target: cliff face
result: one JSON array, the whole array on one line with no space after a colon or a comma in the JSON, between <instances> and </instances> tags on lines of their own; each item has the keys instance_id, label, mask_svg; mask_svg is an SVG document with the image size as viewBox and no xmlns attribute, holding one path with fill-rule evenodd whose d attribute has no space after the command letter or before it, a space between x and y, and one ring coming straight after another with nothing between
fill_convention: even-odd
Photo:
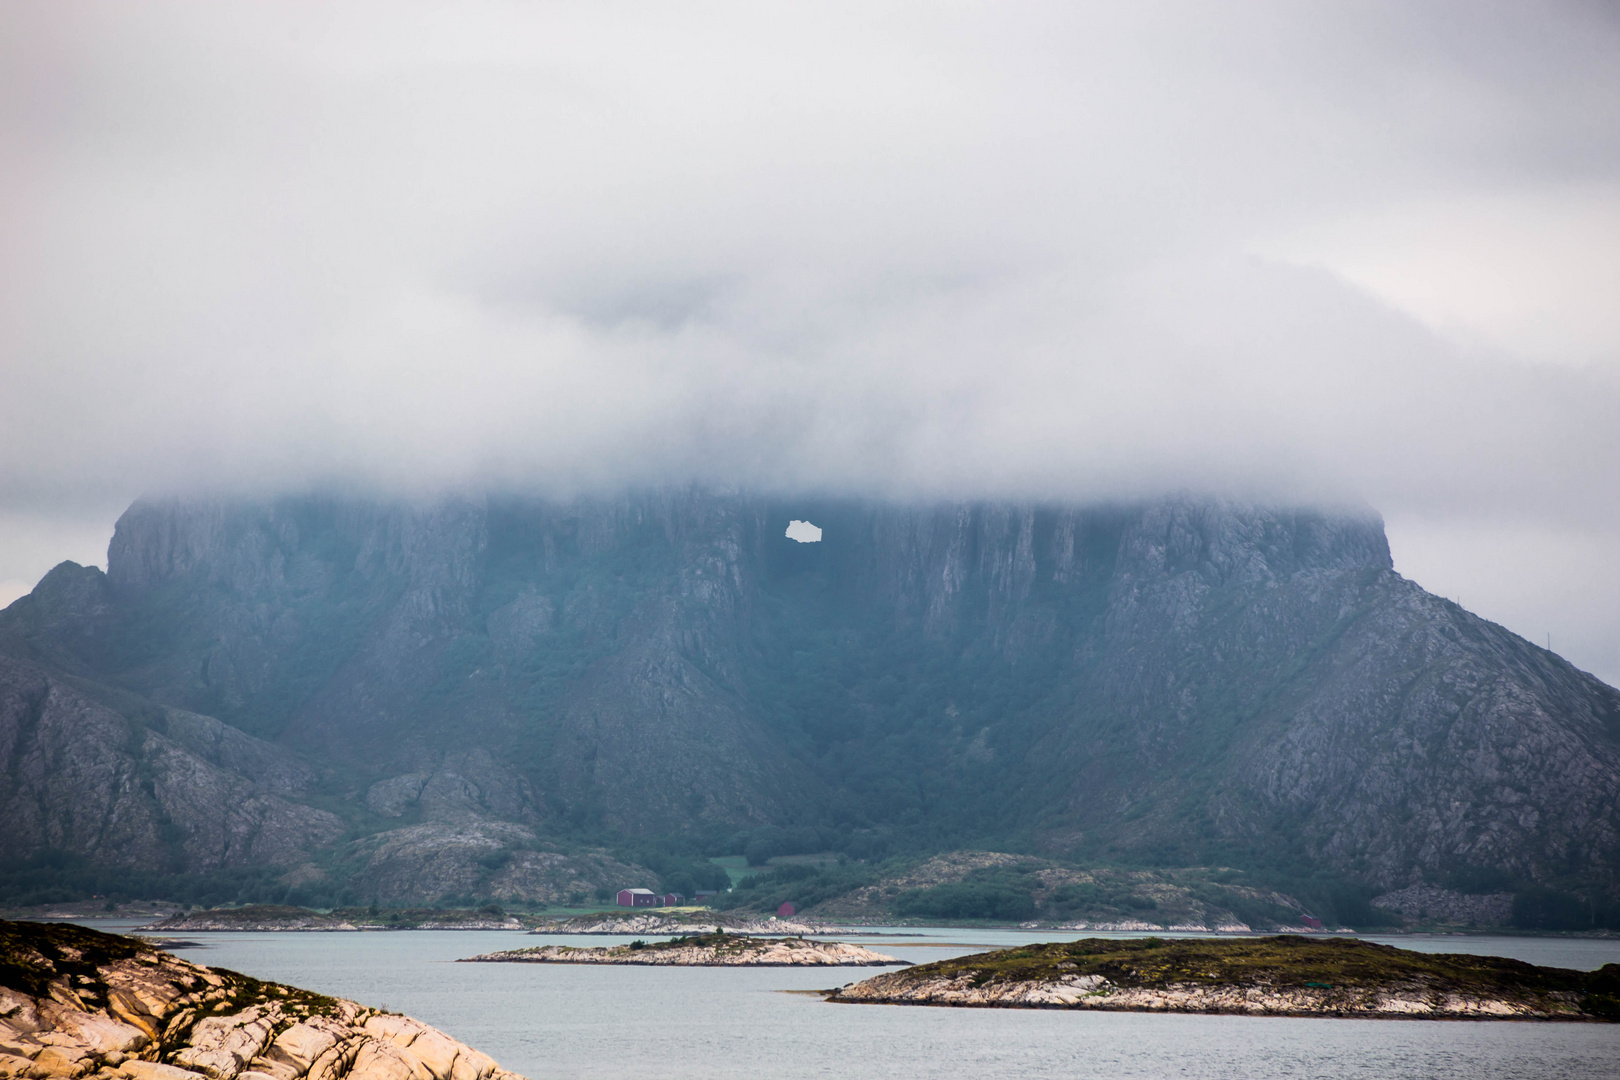
<instances>
[{"instance_id":1,"label":"cliff face","mask_svg":"<svg viewBox=\"0 0 1620 1080\"><path fill-rule=\"evenodd\" d=\"M317 787L376 822L449 834L601 824L652 834L712 823L900 830L925 842L1033 835L1053 850L1193 861L1212 851L1277 853L1387 887L1464 876L1607 881L1620 860L1620 694L1548 653L1395 575L1378 518L1181 500L1134 506L908 505L663 491L564 503L487 497L417 505L311 498L256 503L140 502L118 522L106 575L65 564L0 616L0 650L44 670L118 687L174 715L218 717L229 731L319 764ZM823 542L803 546L781 535L790 516L822 526Z\"/></svg>"}]
</instances>

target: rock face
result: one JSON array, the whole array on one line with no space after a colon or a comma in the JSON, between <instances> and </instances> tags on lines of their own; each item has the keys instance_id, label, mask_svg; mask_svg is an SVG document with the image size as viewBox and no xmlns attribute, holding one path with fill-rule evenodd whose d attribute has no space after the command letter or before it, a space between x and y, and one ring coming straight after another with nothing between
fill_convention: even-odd
<instances>
[{"instance_id":1,"label":"rock face","mask_svg":"<svg viewBox=\"0 0 1620 1080\"><path fill-rule=\"evenodd\" d=\"M649 871L602 854L563 854L547 848L530 828L506 822L465 820L458 822L431 822L383 831L347 845L340 853L351 871L350 890L358 897L379 897L385 902L429 900L448 895L482 896L556 904L579 903L604 889L617 890L628 881L653 880Z\"/></svg>"},{"instance_id":2,"label":"rock face","mask_svg":"<svg viewBox=\"0 0 1620 1080\"><path fill-rule=\"evenodd\" d=\"M1429 885L1414 885L1373 898L1372 906L1399 914L1412 922L1474 927L1491 927L1507 925L1512 912L1513 897L1511 893L1466 894Z\"/></svg>"},{"instance_id":3,"label":"rock face","mask_svg":"<svg viewBox=\"0 0 1620 1080\"><path fill-rule=\"evenodd\" d=\"M1540 1019L1620 1021L1620 964L1589 973L1540 967L1495 957L1417 953L1358 941L1279 937L1242 940L1088 940L980 954L884 974L832 992L827 1000L844 1003L936 1005L963 1007L1040 1008L1406 1019Z\"/></svg>"},{"instance_id":4,"label":"rock face","mask_svg":"<svg viewBox=\"0 0 1620 1080\"><path fill-rule=\"evenodd\" d=\"M602 948L548 946L502 951L472 957L460 962L495 962L675 966L879 966L907 963L849 943L812 941L795 938L765 939L717 933L646 945L624 945Z\"/></svg>"},{"instance_id":5,"label":"rock face","mask_svg":"<svg viewBox=\"0 0 1620 1080\"><path fill-rule=\"evenodd\" d=\"M89 1077L124 1080L302 1080L431 1078L435 1080L523 1080L480 1053L413 1019L189 963L140 942L65 924L0 923L0 1077Z\"/></svg>"},{"instance_id":6,"label":"rock face","mask_svg":"<svg viewBox=\"0 0 1620 1080\"><path fill-rule=\"evenodd\" d=\"M48 848L71 851L108 866L156 870L291 866L344 832L341 819L295 800L311 790L315 773L291 753L252 738L212 718L166 707L131 705L60 674L0 656L0 759L7 771L0 792L0 858L19 859Z\"/></svg>"},{"instance_id":7,"label":"rock face","mask_svg":"<svg viewBox=\"0 0 1620 1080\"><path fill-rule=\"evenodd\" d=\"M413 888L554 900L591 874L548 870L537 827L649 834L795 824L945 847L969 837L1032 837L1050 853L1180 863L1283 861L1301 874L1325 870L1388 892L1424 882L1476 892L1534 882L1613 887L1620 864L1620 692L1395 574L1377 516L1184 500L1106 507L787 500L682 489L564 502L478 496L424 505L310 497L259 502L140 501L117 524L106 575L66 563L0 615L0 647L17 688L0 701L7 763L69 754L43 773L10 767L0 784L15 849L58 847L103 859L170 857L189 867L238 859L295 860L331 823L300 803L297 766L274 782L243 755L275 753L313 763L320 806L375 837L343 851L368 896L408 900ZM229 801L265 828L183 821L162 807L163 777L188 770L216 788L252 781ZM52 791L50 775L88 775L104 809L91 816ZM223 720L207 754L172 734L180 716ZM190 756L125 736L143 709L171 718L146 728ZM802 545L783 536L788 519L813 520L824 539ZM96 686L105 711L72 705ZM91 733L82 743L48 741L54 731ZM152 796L132 775L152 761Z\"/></svg>"}]
</instances>

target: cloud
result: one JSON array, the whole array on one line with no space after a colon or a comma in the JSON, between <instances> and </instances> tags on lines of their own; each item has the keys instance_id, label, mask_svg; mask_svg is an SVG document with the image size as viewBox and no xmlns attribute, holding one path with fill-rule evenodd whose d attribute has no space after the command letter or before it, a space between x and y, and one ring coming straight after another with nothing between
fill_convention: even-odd
<instances>
[{"instance_id":1,"label":"cloud","mask_svg":"<svg viewBox=\"0 0 1620 1080\"><path fill-rule=\"evenodd\" d=\"M690 478L784 489L1081 499L1197 488L1259 498L1366 501L1432 535L1468 522L1620 538L1620 332L1611 303L1620 172L1620 23L1603 5L973 4L229 5L11 4L0 21L0 510L19 516L114 504L144 490L361 483L399 489L491 483L553 490ZM0 578L34 573L14 544Z\"/></svg>"}]
</instances>

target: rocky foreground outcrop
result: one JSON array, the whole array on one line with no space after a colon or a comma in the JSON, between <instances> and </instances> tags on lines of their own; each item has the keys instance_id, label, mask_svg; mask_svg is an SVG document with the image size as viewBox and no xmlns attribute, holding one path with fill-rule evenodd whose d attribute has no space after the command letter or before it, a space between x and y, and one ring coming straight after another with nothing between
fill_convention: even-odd
<instances>
[{"instance_id":1,"label":"rocky foreground outcrop","mask_svg":"<svg viewBox=\"0 0 1620 1080\"><path fill-rule=\"evenodd\" d=\"M1620 963L1590 973L1536 966L1505 958L1450 954L1424 954L1360 941L1284 936L1249 940L1183 939L1085 940L972 955L884 974L831 992L829 1002L889 1004L1418 1019L1527 1019L1620 1021Z\"/></svg>"},{"instance_id":2,"label":"rocky foreground outcrop","mask_svg":"<svg viewBox=\"0 0 1620 1080\"><path fill-rule=\"evenodd\" d=\"M108 935L71 925L0 921L0 1078L91 1077L106 1080L522 1080L485 1055L414 1019L294 988L193 964L132 938Z\"/></svg>"},{"instance_id":3,"label":"rocky foreground outcrop","mask_svg":"<svg viewBox=\"0 0 1620 1080\"><path fill-rule=\"evenodd\" d=\"M808 941L796 938L765 939L726 934L711 934L651 944L641 942L604 948L549 946L496 952L468 958L462 962L490 962L678 966L886 966L907 962L848 943Z\"/></svg>"}]
</instances>

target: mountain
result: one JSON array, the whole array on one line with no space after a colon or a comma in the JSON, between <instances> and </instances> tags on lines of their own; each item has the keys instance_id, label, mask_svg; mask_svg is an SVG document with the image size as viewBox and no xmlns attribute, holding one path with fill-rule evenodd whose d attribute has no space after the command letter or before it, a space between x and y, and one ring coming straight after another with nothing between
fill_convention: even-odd
<instances>
[{"instance_id":1,"label":"mountain","mask_svg":"<svg viewBox=\"0 0 1620 1080\"><path fill-rule=\"evenodd\" d=\"M309 865L309 876L345 872L375 895L409 894L417 875L448 892L535 891L549 896L601 887L565 838L705 836L704 844L874 854L996 844L1068 858L1163 865L1217 862L1337 876L1379 890L1436 882L1475 890L1551 885L1612 889L1620 862L1620 693L1550 653L1395 574L1377 515L1182 499L1103 506L792 499L690 488L561 501L488 495L415 503L321 495L258 501L141 500L118 521L105 573L65 562L0 615L0 742L8 856L63 850L96 862L186 869ZM821 526L822 541L802 544L783 535L790 518ZM539 885L540 864L566 866L568 877ZM83 774L98 803L68 799Z\"/></svg>"}]
</instances>

